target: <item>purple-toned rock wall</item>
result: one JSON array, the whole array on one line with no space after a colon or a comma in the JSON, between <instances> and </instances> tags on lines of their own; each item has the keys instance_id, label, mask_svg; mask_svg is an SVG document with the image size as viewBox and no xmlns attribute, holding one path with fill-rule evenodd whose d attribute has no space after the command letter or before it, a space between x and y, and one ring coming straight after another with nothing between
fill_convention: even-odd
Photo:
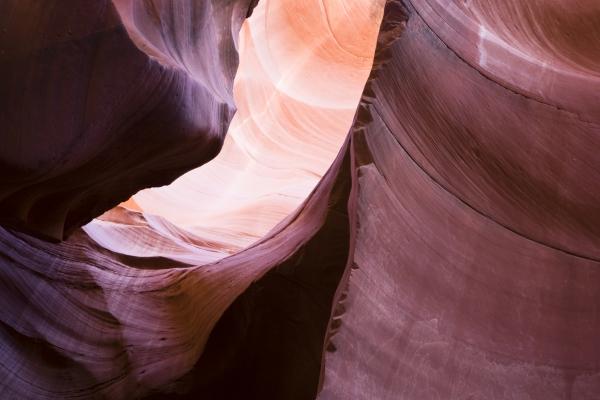
<instances>
[{"instance_id":1,"label":"purple-toned rock wall","mask_svg":"<svg viewBox=\"0 0 600 400\"><path fill-rule=\"evenodd\" d=\"M120 206L95 221L106 237L140 236L131 252L109 250L79 226L145 187L166 183L216 154L233 112L232 88L237 60L235 35L252 6L249 2L185 1L115 2L10 2L0 5L0 95L2 228L0 232L0 389L6 398L57 399L68 398L369 399L597 399L600 394L600 184L600 8L594 0L508 1L388 0L385 4L374 62L349 134L336 160L304 203L256 244L215 262L201 262L211 244L160 217Z\"/></svg>"}]
</instances>

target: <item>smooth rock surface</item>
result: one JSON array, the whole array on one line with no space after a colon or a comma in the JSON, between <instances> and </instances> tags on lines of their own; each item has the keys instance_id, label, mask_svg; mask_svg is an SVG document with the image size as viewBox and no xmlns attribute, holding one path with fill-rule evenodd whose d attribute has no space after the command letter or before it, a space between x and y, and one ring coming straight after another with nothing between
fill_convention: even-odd
<instances>
[{"instance_id":1,"label":"smooth rock surface","mask_svg":"<svg viewBox=\"0 0 600 400\"><path fill-rule=\"evenodd\" d=\"M600 156L600 89L598 5L594 0L519 1L389 0L372 14L344 12L368 9L366 2L329 1L303 9L303 2L262 2L255 16L275 22L242 30L253 37L240 40L240 49L248 50L250 74L239 74L236 97L242 118L217 164L191 173L173 186L141 193L105 214L57 245L6 229L0 230L0 390L10 398L123 398L140 397L186 399L452 399L597 399L600 392L600 230ZM154 36L152 17L136 23L139 9L116 2L132 40L168 68L184 65L192 71L213 71L184 49L178 36ZM346 120L352 108L350 82L363 72L365 64L351 62L363 47L356 38L361 26L347 21L373 22L383 13L373 65L352 121ZM294 200L277 200L287 189L265 190L289 173ZM206 212L193 201L199 193L220 200ZM317 46L316 28L339 27L323 37L333 48ZM227 193L205 192L213 182L241 195L227 200ZM201 84L215 96L222 87L210 78ZM327 168L343 139L342 126L351 126L334 163ZM219 169L228 167L227 184L219 182ZM251 163L242 156L246 150L259 160ZM294 51L288 42L315 50ZM168 15L169 9L154 8L159 15ZM288 169L278 177L276 170L285 164ZM311 131L328 133L311 139Z\"/></svg>"},{"instance_id":2,"label":"smooth rock surface","mask_svg":"<svg viewBox=\"0 0 600 400\"><path fill-rule=\"evenodd\" d=\"M371 69L377 34L383 10L383 2L368 0L303 0L260 1L240 33L240 68L235 80L234 93L237 112L232 122L220 154L209 163L186 174L167 187L147 189L136 194L125 206L150 215L161 216L178 227L207 240L220 243L227 254L238 251L261 238L303 202L333 162L348 132L365 83ZM86 229L92 236L91 227Z\"/></svg>"},{"instance_id":3,"label":"smooth rock surface","mask_svg":"<svg viewBox=\"0 0 600 400\"><path fill-rule=\"evenodd\" d=\"M600 136L600 84L596 50L599 43L596 2L552 2L416 1L388 2L380 40L393 22L406 21L402 33L379 45L376 63L382 63L366 86L363 108L357 115L362 124L354 127L351 143L354 147L354 196L350 200L350 218L354 220L352 254L338 294L339 304L330 328L331 344L325 359L324 385L319 399L596 399L600 391L600 350L597 339L600 328L599 224L600 160L597 150ZM580 23L581 32L570 29Z\"/></svg>"},{"instance_id":4,"label":"smooth rock surface","mask_svg":"<svg viewBox=\"0 0 600 400\"><path fill-rule=\"evenodd\" d=\"M264 65L279 61L278 71L261 66L248 26L242 36L242 51L248 51L238 82L242 118L255 119L269 127L266 131L246 129L238 140L248 138L267 165L257 169L246 165L243 149L231 142L234 154L208 175L223 173L223 164L241 168L232 178L225 175L202 182L191 194L173 191L177 203L169 212L181 212L182 218L193 217L202 204L213 214L210 202L224 202L227 193L250 187L273 191L272 198L287 188L272 187L273 176L282 178L275 165L293 155L297 159L283 175L291 173L292 195L263 222L257 212L250 214L259 225L232 224L227 235L211 235L202 230L193 231L169 214L142 210L147 203L137 197L111 210L56 245L7 228L0 231L2 331L0 358L1 389L8 398L92 398L173 397L179 394L219 399L236 398L242 393L251 397L315 398L318 387L322 350L331 304L347 258L349 241L346 207L350 181L341 171L349 172L349 153L345 150L331 166L350 124L371 64L382 4L375 10L365 1L356 1L353 9L331 0L326 11L315 8L315 4L274 6L264 1L254 17L256 27L268 17L279 28L295 21L290 9L306 13L306 18L292 30L271 38L265 57ZM220 76L213 66L202 64L206 54L195 54L188 42L193 30L186 21L163 25L179 15L198 18L198 27L212 23L190 3L114 2L136 52L165 70L185 71L215 96L227 97L228 85L210 78ZM355 43L340 13L351 10L364 27L364 43ZM319 67L335 72L339 55L344 57L347 74L319 78L319 82L305 74ZM222 189L221 179L232 187L218 197L201 198L198 193L212 186ZM269 136L277 132L286 139L280 143L295 150L284 154L269 144ZM241 208L252 208L262 197L251 191ZM338 237L326 254L321 252L321 237ZM288 131L273 128L303 119L297 130ZM306 196L331 165L327 176L303 205ZM305 28L308 20L320 24L318 35ZM290 60L288 42L301 51ZM205 50L210 53L216 39L209 36ZM251 98L272 98L271 107ZM266 116L261 118L249 108L261 107ZM240 250L269 231L265 237L244 251ZM246 185L235 188L241 179L254 176ZM311 160L303 160L303 152L316 152ZM230 212L234 221L239 215L239 205ZM188 213L182 214L181 206L193 204ZM285 74L289 86L277 85ZM330 125L327 130L319 131L320 122ZM241 385L229 384L234 376ZM295 357L286 356L295 347ZM348 49L339 48L342 39ZM263 177L256 170L267 170Z\"/></svg>"},{"instance_id":5,"label":"smooth rock surface","mask_svg":"<svg viewBox=\"0 0 600 400\"><path fill-rule=\"evenodd\" d=\"M232 94L232 84L238 61L235 43L241 24L251 8L252 0L226 1L175 1L165 0L146 2L127 0L110 1L72 0L8 0L0 5L0 123L2 130L0 140L0 223L49 239L61 240L79 227L143 188L167 184L185 172L212 159L220 149L235 109Z\"/></svg>"}]
</instances>

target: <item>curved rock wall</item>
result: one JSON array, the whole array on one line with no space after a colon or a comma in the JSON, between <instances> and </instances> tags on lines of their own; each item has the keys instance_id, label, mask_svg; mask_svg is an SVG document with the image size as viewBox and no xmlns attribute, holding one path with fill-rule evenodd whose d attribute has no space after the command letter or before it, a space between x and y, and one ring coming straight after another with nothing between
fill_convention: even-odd
<instances>
[{"instance_id":1,"label":"curved rock wall","mask_svg":"<svg viewBox=\"0 0 600 400\"><path fill-rule=\"evenodd\" d=\"M600 329L598 191L600 164L595 145L600 135L600 96L598 8L594 0L493 1L387 0L372 69L341 152L304 203L253 245L237 251L269 228L255 223L266 218L273 225L285 214L253 216L230 206L229 232L240 234L245 217L251 232L238 243L222 231L195 229L181 222L166 188L138 197L110 211L58 245L5 229L0 231L0 299L1 315L0 386L9 398L151 397L155 398L406 399L596 399L600 390L600 351L595 339ZM260 127L254 106L268 93L273 94L275 118L292 126L271 141L291 146L300 170L307 165L294 147L293 133L307 132L292 123L309 110L323 110L324 127L336 93L312 96L330 80L339 52L314 48L324 73L268 86L269 80L295 67L294 51L273 45L271 52L291 53L279 67L257 40L239 44L272 67L256 71L258 100L239 95L240 113L248 113L248 124ZM157 24L150 15L168 15L173 9L116 2L132 40L166 68L206 71L200 59L180 48L182 42L155 35ZM354 26L343 23L359 14L344 13L346 2L322 2L321 13L326 16L336 42L352 60L356 54ZM269 155L265 139L240 135L247 128L238 126L221 164L236 170L243 149ZM273 31L304 32L308 19L287 18ZM290 2L285 8L275 8L272 16L301 11L303 5ZM216 97L223 88L208 77L201 84ZM166 212L161 216L144 209L155 205ZM251 167L254 183L265 169ZM246 132L278 132L254 127ZM280 212L288 202L271 205ZM242 74L237 82L254 83ZM263 182L274 181L270 171Z\"/></svg>"},{"instance_id":2,"label":"curved rock wall","mask_svg":"<svg viewBox=\"0 0 600 400\"><path fill-rule=\"evenodd\" d=\"M62 1L4 1L0 7L0 74L0 125L3 131L0 147L0 222L49 239L59 240L142 188L167 184L183 173L212 159L219 151L234 110L232 84L237 64L235 39L252 1L115 1Z\"/></svg>"},{"instance_id":3,"label":"curved rock wall","mask_svg":"<svg viewBox=\"0 0 600 400\"><path fill-rule=\"evenodd\" d=\"M297 348L298 356L304 360L303 374L292 384L285 384L288 369L280 369L277 389L246 374L246 392L288 397L294 393L303 397L315 397L319 378L320 356L333 295L346 261L348 244L344 210L349 186L344 183L331 194L336 172L347 158L341 157L310 199L294 215L286 215L298 206L332 162L355 112L349 103L357 102L371 65L380 10L362 14L366 1L356 3L352 12L362 18L366 50L348 40L348 28L339 21L328 21L343 11L339 2L327 2L328 10L315 11L314 4L301 7L326 35L313 35L300 23L280 40L312 43L308 51L288 60L282 44L261 50L267 58L261 66L249 27L242 36L241 49L248 51L246 72L237 79L242 90L241 117L273 126L294 120L302 122L296 131L284 133L283 147L306 142L305 151L318 152L310 163L302 160L300 148L281 156L264 141L278 131L271 127L265 132L247 129L238 141L255 133L254 148L270 164L266 178L251 168L245 175L257 175L252 185L259 185L278 176L275 165L293 154L298 161L289 170L296 171L292 200L287 202L255 230L250 226L246 237L238 224L227 238L241 236L244 247L269 230L264 239L242 252L237 241L217 240L200 229L197 233L160 215L141 211L145 201L137 198L109 211L61 243L49 243L9 229L0 231L2 302L2 351L0 355L3 393L12 398L127 398L144 396L173 397L182 390L221 399L223 387L241 389L245 386L224 385L235 369L252 352L271 346L264 331L283 323L282 344L289 349L299 331L290 330L287 311L303 309L303 323L313 326L305 336L309 349ZM212 66L208 68L184 40L195 36L189 24L179 21L176 30L168 22L180 16L204 16L192 5L200 3L114 2L130 39L153 66L170 71L184 71L217 98L226 98L228 83L207 79L209 72L218 77ZM332 219L339 222L330 230L340 237L335 255L328 257L329 270L323 270L323 259L315 250L320 247L318 228L333 218L327 212L334 203L341 211ZM271 314L267 311L274 297L287 296L299 287L285 282L298 270L304 274L293 279L323 292L305 309L301 301L315 293L301 290L291 299L281 299L279 312ZM315 82L303 76L317 66L332 69L338 55L346 57L348 74ZM268 15L279 27L294 21L283 7L270 6L266 1L253 20L264 21ZM262 364L254 370L260 373L272 373L282 362L295 369L297 358L280 358L284 353L272 348ZM222 318L227 309L243 292L251 308L241 307L255 322L235 330L227 330L227 321L238 321L239 302ZM221 320L217 334L232 346L216 346L207 340L216 323ZM232 143L237 154L224 162L244 167L244 148ZM340 109L332 108L336 91L344 89ZM331 97L325 104L312 90L327 83L320 93ZM258 106L271 116L260 118L249 109ZM252 101L252 97L272 100L278 107ZM279 70L263 71L275 60L279 60ZM330 125L327 131L316 130L320 121ZM198 188L190 200L202 202ZM278 80L287 80L290 87L278 87ZM203 184L221 188L214 179ZM259 278L271 269L265 284ZM207 45L202 57L215 49ZM313 268L301 268L308 260ZM306 109L316 111L312 119ZM271 357L279 357L279 363L271 362Z\"/></svg>"},{"instance_id":4,"label":"curved rock wall","mask_svg":"<svg viewBox=\"0 0 600 400\"><path fill-rule=\"evenodd\" d=\"M599 329L599 274L598 189L600 160L595 142L600 138L600 76L595 52L599 31L591 26L598 14L594 2L461 2L407 1L404 6L390 1L383 25L405 20L403 33L390 42L380 43L378 61L385 62L371 78L351 137L355 155L355 196L350 201L350 211L354 218L354 250L332 326L336 328L326 360L322 399L594 399L600 392L600 354L596 339ZM581 34L570 29L573 25L581 25Z\"/></svg>"},{"instance_id":5,"label":"curved rock wall","mask_svg":"<svg viewBox=\"0 0 600 400\"><path fill-rule=\"evenodd\" d=\"M366 80L370 72L383 5L382 1L360 0L297 1L293 0L275 1L264 0L260 2L240 33L240 66L234 92L238 109L225 139L223 150L213 161L184 175L169 186L141 191L125 204L146 214L160 216L182 229L207 240L219 243L225 254L238 251L259 239L294 210L310 193L332 163L348 132Z\"/></svg>"}]
</instances>

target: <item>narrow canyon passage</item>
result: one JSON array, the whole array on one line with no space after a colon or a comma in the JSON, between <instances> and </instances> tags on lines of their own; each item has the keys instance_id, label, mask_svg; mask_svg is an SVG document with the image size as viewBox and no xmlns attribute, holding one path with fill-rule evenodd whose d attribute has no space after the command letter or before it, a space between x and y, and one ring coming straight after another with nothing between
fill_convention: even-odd
<instances>
[{"instance_id":1,"label":"narrow canyon passage","mask_svg":"<svg viewBox=\"0 0 600 400\"><path fill-rule=\"evenodd\" d=\"M455 399L594 400L600 396L600 208L600 6L596 0L390 0L386 1L196 0L10 0L0 3L0 129L0 269L0 395L10 399L62 399L67 398L409 400Z\"/></svg>"},{"instance_id":2,"label":"narrow canyon passage","mask_svg":"<svg viewBox=\"0 0 600 400\"><path fill-rule=\"evenodd\" d=\"M10 230L3 230L2 301L5 333L2 357L4 385L10 396L21 398L105 397L172 396L188 387L186 376L196 376L192 391L222 399L222 380L236 372L226 363L238 341L251 342L236 331L224 333L227 346L208 349L201 359L210 333L232 302L243 292L254 293L248 286L270 270L275 270L298 257L326 217L333 179L322 181L322 198L301 205L333 163L345 139L372 64L383 3L360 0L349 2L260 2L244 24L235 25L246 14L243 3L230 2L225 6L207 2L154 2L150 9L138 1L115 1L113 12L108 1L99 19L112 14L107 33L117 25L114 14L120 17L133 44L150 58L144 62L157 70L157 74L181 73L189 86L167 83L167 98L179 98L176 108L186 116L183 126L195 122L196 108L213 116L221 136L232 115L233 97L237 109L217 158L165 187L145 190L72 233L58 245ZM305 317L314 327L309 336L312 348L301 351L312 360L295 386L280 387L281 393L301 392L314 398L318 384L321 351L332 297L343 268L347 246L347 224L340 216L339 258L332 258L328 273L319 262L307 276L323 293L312 300L320 306ZM241 54L235 83L220 81L219 74L203 61L216 53L204 43L198 49L187 45L206 38L194 32L193 25L214 27L203 35L219 37L219 23L233 18L231 41L220 52L223 61L234 46ZM181 151L194 150L192 143L163 144L161 167L149 152L138 167L151 179L166 165L181 162ZM56 235L70 222L71 209L66 211L67 220L40 218L26 211L20 223L43 238ZM56 2L49 6L56 21L72 11L92 20L94 8ZM165 130L182 130L171 122L181 118L155 108L146 117ZM216 357L225 369L216 377L212 365L202 367L206 357ZM236 304L217 330L238 319ZM137 138L136 147L154 139L143 130L145 137ZM57 60L76 49L58 47ZM17 14L26 6L13 3L9 15ZM337 195L338 207L345 213L344 195ZM257 325L260 332L276 320L263 318L267 325ZM64 176L65 185L73 185L73 174ZM106 172L117 166L110 163L97 169ZM199 102L195 86L207 93ZM94 37L83 33L75 39L84 41ZM16 363L24 365L16 374L10 366ZM256 381L255 392L261 392L264 382ZM155 81L158 88L165 84L165 77ZM201 143L195 145L197 153L206 150ZM97 69L98 55L89 62ZM34 51L31 64L39 68ZM240 25L240 39L232 33ZM49 190L42 180L38 190ZM287 287L279 284L275 296ZM292 300L287 307L297 307L297 300ZM88 94L103 97L102 90ZM141 111L131 108L138 119ZM266 365L263 373L274 367Z\"/></svg>"},{"instance_id":3,"label":"narrow canyon passage","mask_svg":"<svg viewBox=\"0 0 600 400\"><path fill-rule=\"evenodd\" d=\"M338 153L351 125L364 85L371 69L379 25L383 11L383 3L369 0L341 1L260 1L252 15L242 26L239 39L240 63L234 85L234 96L237 110L224 141L223 149L214 160L184 175L166 187L143 190L121 206L147 214L151 225L158 216L161 223L168 223L200 239L206 261L214 261L240 250L258 240L299 206L314 188ZM115 231L114 222L106 222L101 219L84 228L88 234L106 248L127 254L136 246L137 239L130 229L122 235Z\"/></svg>"}]
</instances>

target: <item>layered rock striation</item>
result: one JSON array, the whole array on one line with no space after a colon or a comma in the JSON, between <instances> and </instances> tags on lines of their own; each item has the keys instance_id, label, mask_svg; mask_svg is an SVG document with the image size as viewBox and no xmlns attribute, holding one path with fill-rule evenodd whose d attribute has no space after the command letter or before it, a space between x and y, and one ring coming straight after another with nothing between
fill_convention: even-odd
<instances>
[{"instance_id":1,"label":"layered rock striation","mask_svg":"<svg viewBox=\"0 0 600 400\"><path fill-rule=\"evenodd\" d=\"M367 10L366 2L322 2L321 15L327 15L335 47L356 57L351 20L377 25L383 13L373 64L346 138L322 152L329 155L339 143L342 147L330 168L315 168L316 180L305 180L301 156L345 124L326 125L337 101L347 115L351 101L334 93L312 96L327 83L352 92L347 80L332 81L339 52L318 46L307 52L307 79L269 81L301 69L285 44L272 49L288 54L286 68L251 69L252 75L239 74L237 99L249 126L233 123L232 141L210 174L226 166L247 170L250 181L272 185L276 171L240 161L244 150L270 160L284 160L278 144L311 143L294 149L290 176L313 190L294 212L283 217L296 203L266 201L277 213L256 213L270 222L260 226L250 211L259 206L260 195L218 206L229 225L219 232L217 223L204 230L185 223L177 193L211 181L198 170L183 186L141 193L56 245L7 228L0 231L1 383L6 396L17 398L88 398L93 397L335 399L595 399L600 391L600 351L595 341L600 328L598 207L600 159L595 151L600 132L599 8L594 1L490 1L390 0L368 15L347 10ZM116 7L133 43L164 68L189 56L166 56L183 42L151 35L153 17L137 22L136 13L159 16L188 3L165 8L116 1ZM315 11L285 1L286 7L257 9L259 18L280 17L290 9L303 16ZM255 36L243 46L260 61L269 60ZM301 122L313 121L324 137L311 142ZM284 18L271 32L283 31L296 20ZM340 70L364 71L359 62L351 69L342 56ZM309 17L289 30L302 33ZM298 45L315 39L308 28ZM322 114L320 119L301 118L310 110ZM207 222L198 205L190 214ZM255 106L273 118L257 117ZM260 129L275 120L279 129ZM250 87L262 95L253 103ZM272 109L260 99L272 95ZM328 165L318 153L306 154ZM316 67L324 68L324 75L313 74ZM190 60L189 69L204 69Z\"/></svg>"},{"instance_id":2,"label":"layered rock striation","mask_svg":"<svg viewBox=\"0 0 600 400\"><path fill-rule=\"evenodd\" d=\"M594 399L600 392L599 350L595 338L599 330L599 250L598 213L600 159L596 150L600 132L600 70L594 44L600 43L596 24L598 7L592 2L464 2L410 1L388 3L380 38L392 38L379 46L379 66L368 83L351 137L354 193L349 202L353 249L340 290L338 312L330 324L337 329L325 361L323 399L459 399ZM405 26L401 34L391 34L395 22Z\"/></svg>"},{"instance_id":3,"label":"layered rock striation","mask_svg":"<svg viewBox=\"0 0 600 400\"><path fill-rule=\"evenodd\" d=\"M232 85L238 62L236 43L240 26L250 11L252 1L107 1L15 1L5 1L1 6L0 69L0 124L2 128L0 147L0 222L48 239L61 240L79 227L143 188L167 184L185 172L210 160L219 152L235 109L232 94Z\"/></svg>"}]
</instances>

